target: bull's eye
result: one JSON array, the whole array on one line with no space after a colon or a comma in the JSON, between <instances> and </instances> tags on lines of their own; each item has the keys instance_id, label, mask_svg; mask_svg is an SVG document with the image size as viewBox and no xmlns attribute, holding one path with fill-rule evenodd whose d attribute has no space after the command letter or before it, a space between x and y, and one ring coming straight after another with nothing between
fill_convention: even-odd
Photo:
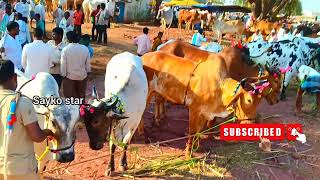
<instances>
[{"instance_id":1,"label":"bull's eye","mask_svg":"<svg viewBox=\"0 0 320 180\"><path fill-rule=\"evenodd\" d=\"M253 101L250 99L247 100L249 104L250 103Z\"/></svg>"},{"instance_id":2,"label":"bull's eye","mask_svg":"<svg viewBox=\"0 0 320 180\"><path fill-rule=\"evenodd\" d=\"M58 128L58 127L55 121L51 121L52 123L53 128Z\"/></svg>"},{"instance_id":3,"label":"bull's eye","mask_svg":"<svg viewBox=\"0 0 320 180\"><path fill-rule=\"evenodd\" d=\"M99 121L97 119L93 119L91 122L93 126L99 125Z\"/></svg>"}]
</instances>

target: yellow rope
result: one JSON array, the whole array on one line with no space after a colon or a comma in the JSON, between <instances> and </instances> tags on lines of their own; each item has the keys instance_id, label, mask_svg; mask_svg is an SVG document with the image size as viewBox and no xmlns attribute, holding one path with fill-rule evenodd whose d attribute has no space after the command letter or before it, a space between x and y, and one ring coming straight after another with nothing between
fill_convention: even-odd
<instances>
[{"instance_id":1,"label":"yellow rope","mask_svg":"<svg viewBox=\"0 0 320 180\"><path fill-rule=\"evenodd\" d=\"M39 156L36 155L36 158L38 162L42 160L50 151L50 147L48 146L46 146L45 151Z\"/></svg>"}]
</instances>

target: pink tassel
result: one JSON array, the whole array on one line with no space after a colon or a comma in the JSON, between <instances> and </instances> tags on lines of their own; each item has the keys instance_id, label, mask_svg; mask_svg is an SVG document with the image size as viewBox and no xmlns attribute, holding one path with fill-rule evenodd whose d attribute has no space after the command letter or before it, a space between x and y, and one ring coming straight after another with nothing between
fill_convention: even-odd
<instances>
[{"instance_id":1,"label":"pink tassel","mask_svg":"<svg viewBox=\"0 0 320 180\"><path fill-rule=\"evenodd\" d=\"M85 110L83 109L87 108L83 105L81 105L80 108L80 116L84 116L85 114Z\"/></svg>"},{"instance_id":2,"label":"pink tassel","mask_svg":"<svg viewBox=\"0 0 320 180\"><path fill-rule=\"evenodd\" d=\"M278 77L279 76L275 73L274 72L273 77L277 79Z\"/></svg>"},{"instance_id":3,"label":"pink tassel","mask_svg":"<svg viewBox=\"0 0 320 180\"><path fill-rule=\"evenodd\" d=\"M34 80L36 76L34 74L33 76L32 74L31 79Z\"/></svg>"},{"instance_id":4,"label":"pink tassel","mask_svg":"<svg viewBox=\"0 0 320 180\"><path fill-rule=\"evenodd\" d=\"M94 112L94 108L90 108L90 110L89 110L92 115Z\"/></svg>"},{"instance_id":5,"label":"pink tassel","mask_svg":"<svg viewBox=\"0 0 320 180\"><path fill-rule=\"evenodd\" d=\"M280 68L280 72L283 74L291 70L292 70L291 66L288 67L284 69L285 68Z\"/></svg>"}]
</instances>

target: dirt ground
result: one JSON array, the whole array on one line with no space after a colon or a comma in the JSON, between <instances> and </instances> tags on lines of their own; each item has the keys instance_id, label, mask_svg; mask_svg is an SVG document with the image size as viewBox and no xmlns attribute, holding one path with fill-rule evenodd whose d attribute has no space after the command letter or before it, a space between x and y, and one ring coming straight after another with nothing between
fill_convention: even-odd
<instances>
[{"instance_id":1,"label":"dirt ground","mask_svg":"<svg viewBox=\"0 0 320 180\"><path fill-rule=\"evenodd\" d=\"M217 172L209 175L201 171L194 171L190 169L176 169L163 173L148 174L135 179L220 179L218 175L222 173L225 179L271 179L279 180L300 179L320 179L320 116L309 114L305 114L300 117L294 116L294 106L296 86L293 84L287 91L288 99L275 105L271 106L264 102L260 103L258 112L262 118L266 118L263 123L301 123L307 138L307 143L303 144L295 142L285 145L286 142L272 142L273 153L264 153L258 147L258 142L252 142L228 143L215 140L211 137L205 140L201 140L201 145L197 152L197 156L207 154L207 158L211 161L203 161L212 167L214 166ZM124 177L119 174L111 178L103 176L109 159L109 152L107 142L103 149L99 151L94 151L89 148L88 141L88 137L84 128L77 131L77 141L75 145L76 156L74 161L65 168L53 171L49 170L68 165L55 162L51 162L47 168L48 172L44 173L45 179L128 179L128 177ZM108 29L108 45L105 46L93 44L95 52L92 62L92 67L96 76L93 81L89 82L87 92L89 97L91 93L91 88L93 84L97 87L101 98L104 92L104 74L106 65L110 58L116 54L126 51L135 52L136 48L132 43L132 38L140 34L142 30L142 26L132 25L119 25L121 26ZM162 155L181 156L185 147L186 139L159 145L155 145L145 144L144 139L136 134L129 148L128 159L129 169L137 168ZM185 136L187 132L188 122L188 112L185 107L176 105L167 105L168 109L167 116L168 124L168 128L156 128L152 127L152 114L151 109L147 109L144 115L145 124L151 137L151 142L156 142ZM304 96L306 109L310 111L313 100L311 96ZM178 37L179 34L176 29L171 29L168 39ZM155 37L160 28L155 27L151 27L150 37ZM83 29L85 33L91 32L91 25L85 24ZM119 159L119 154L116 154L116 171L118 171ZM183 39L188 40L192 35L188 35ZM97 159L82 163L82 162L93 158Z\"/></svg>"}]
</instances>

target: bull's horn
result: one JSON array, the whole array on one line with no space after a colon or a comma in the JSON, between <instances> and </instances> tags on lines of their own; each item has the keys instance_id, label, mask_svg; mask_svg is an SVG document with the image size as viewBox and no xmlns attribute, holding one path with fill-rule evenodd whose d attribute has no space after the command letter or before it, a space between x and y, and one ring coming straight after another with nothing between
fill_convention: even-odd
<instances>
[{"instance_id":1,"label":"bull's horn","mask_svg":"<svg viewBox=\"0 0 320 180\"><path fill-rule=\"evenodd\" d=\"M93 86L92 89L92 97L95 99L99 99L97 91L95 86Z\"/></svg>"}]
</instances>

